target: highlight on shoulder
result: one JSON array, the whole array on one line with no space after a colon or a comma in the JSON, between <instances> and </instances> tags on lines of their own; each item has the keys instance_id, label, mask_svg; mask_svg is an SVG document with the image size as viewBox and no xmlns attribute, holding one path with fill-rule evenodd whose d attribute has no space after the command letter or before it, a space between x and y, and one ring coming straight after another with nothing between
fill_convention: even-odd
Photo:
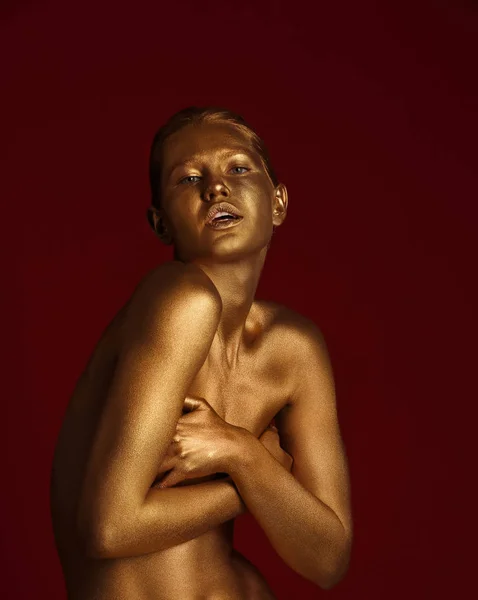
<instances>
[{"instance_id":1,"label":"highlight on shoulder","mask_svg":"<svg viewBox=\"0 0 478 600\"><path fill-rule=\"evenodd\" d=\"M176 261L170 261L162 264L151 271L140 281L133 293L129 307L128 323L125 329L125 333L128 338L140 336L148 337L147 331L153 336L164 321L173 321L178 318L200 320L208 330L218 324L222 310L222 302L219 292L209 277L197 266Z\"/></svg>"},{"instance_id":2,"label":"highlight on shoulder","mask_svg":"<svg viewBox=\"0 0 478 600\"><path fill-rule=\"evenodd\" d=\"M140 291L140 288L146 287L151 294L160 293L169 289L177 289L178 291L203 292L206 296L210 295L219 304L222 311L222 301L219 293L215 285L206 273L199 267L194 264L173 260L161 264L149 272L137 286L135 293Z\"/></svg>"},{"instance_id":3,"label":"highlight on shoulder","mask_svg":"<svg viewBox=\"0 0 478 600\"><path fill-rule=\"evenodd\" d=\"M301 355L312 347L326 349L326 343L321 330L317 324L310 318L301 314L294 310L280 304L274 304L275 314L274 327L283 340L287 340L287 346L293 355Z\"/></svg>"}]
</instances>

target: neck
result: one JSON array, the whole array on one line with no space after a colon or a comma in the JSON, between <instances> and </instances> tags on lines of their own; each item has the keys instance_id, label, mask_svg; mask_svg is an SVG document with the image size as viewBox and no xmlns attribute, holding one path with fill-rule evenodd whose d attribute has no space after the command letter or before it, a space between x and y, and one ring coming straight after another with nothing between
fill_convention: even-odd
<instances>
[{"instance_id":1,"label":"neck","mask_svg":"<svg viewBox=\"0 0 478 600\"><path fill-rule=\"evenodd\" d=\"M264 248L257 254L242 258L236 261L226 262L219 262L202 258L191 261L205 272L215 285L221 297L223 309L215 338L211 347L210 354L215 362L223 363L225 367L232 368L237 363L239 352L243 344L246 331L247 320L252 306L268 248Z\"/></svg>"}]
</instances>

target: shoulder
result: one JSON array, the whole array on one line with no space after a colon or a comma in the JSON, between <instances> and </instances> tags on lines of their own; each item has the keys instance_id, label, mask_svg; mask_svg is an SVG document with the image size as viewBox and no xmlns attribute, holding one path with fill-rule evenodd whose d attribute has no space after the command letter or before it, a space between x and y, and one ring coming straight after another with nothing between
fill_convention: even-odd
<instances>
[{"instance_id":1,"label":"shoulder","mask_svg":"<svg viewBox=\"0 0 478 600\"><path fill-rule=\"evenodd\" d=\"M282 362L288 366L294 376L300 376L313 365L322 366L328 370L331 365L325 338L319 325L312 319L292 309L280 304L268 301L260 303L268 315L268 336L272 347L276 349Z\"/></svg>"},{"instance_id":2,"label":"shoulder","mask_svg":"<svg viewBox=\"0 0 478 600\"><path fill-rule=\"evenodd\" d=\"M261 308L268 314L269 328L272 335L280 338L290 346L291 352L312 350L316 346L322 347L325 346L325 340L322 332L319 326L311 319L284 305L269 301L260 301Z\"/></svg>"},{"instance_id":3,"label":"shoulder","mask_svg":"<svg viewBox=\"0 0 478 600\"><path fill-rule=\"evenodd\" d=\"M310 318L284 306L276 305L274 309L275 315L274 324L271 330L274 337L273 343L278 350L281 360L287 371L290 380L291 392L288 405L310 404L315 405L317 397L323 398L328 394L331 399L334 395L334 375L326 342L320 327Z\"/></svg>"},{"instance_id":4,"label":"shoulder","mask_svg":"<svg viewBox=\"0 0 478 600\"><path fill-rule=\"evenodd\" d=\"M210 299L220 305L222 305L221 299L218 290L212 281L203 270L193 264L188 264L177 261L168 261L156 267L147 274L138 285L135 290L133 297L152 295L153 298L174 293L182 293L187 292Z\"/></svg>"},{"instance_id":5,"label":"shoulder","mask_svg":"<svg viewBox=\"0 0 478 600\"><path fill-rule=\"evenodd\" d=\"M218 291L209 277L198 267L176 261L171 261L158 266L147 274L136 287L128 304L128 312L125 324L125 333L128 339L143 335L153 337L169 323L169 330L175 326L188 329L209 330L217 326L222 310L222 302Z\"/></svg>"}]
</instances>

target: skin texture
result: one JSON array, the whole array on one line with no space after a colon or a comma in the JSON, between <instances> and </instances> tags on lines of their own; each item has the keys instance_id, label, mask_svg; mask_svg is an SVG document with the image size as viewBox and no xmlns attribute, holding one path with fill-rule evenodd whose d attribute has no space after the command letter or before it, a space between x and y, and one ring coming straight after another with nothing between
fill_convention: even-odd
<instances>
[{"instance_id":1,"label":"skin texture","mask_svg":"<svg viewBox=\"0 0 478 600\"><path fill-rule=\"evenodd\" d=\"M338 424L332 370L323 336L313 322L280 305L255 299L255 293L273 230L285 220L288 202L287 190L281 183L275 188L244 134L229 124L209 123L185 127L168 138L164 146L161 210L151 208L156 231L164 243L174 243L179 259L162 265L146 276L102 336L69 402L55 452L52 475L51 502L54 532L70 600L152 599L187 600L195 598L260 600L274 597L259 571L233 548L233 519L248 509L265 532L275 550L292 569L327 590L343 578L349 562L352 534L349 482L346 458ZM232 203L244 218L237 226L215 231L204 224L209 208L220 200ZM278 432L267 427L275 416Z\"/></svg>"}]
</instances>

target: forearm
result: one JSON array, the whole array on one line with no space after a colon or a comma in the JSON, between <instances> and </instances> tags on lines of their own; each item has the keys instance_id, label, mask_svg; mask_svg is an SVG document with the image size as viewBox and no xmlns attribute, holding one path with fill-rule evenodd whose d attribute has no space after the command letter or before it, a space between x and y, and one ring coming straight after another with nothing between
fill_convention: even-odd
<instances>
[{"instance_id":1,"label":"forearm","mask_svg":"<svg viewBox=\"0 0 478 600\"><path fill-rule=\"evenodd\" d=\"M204 482L193 485L163 489L151 488L144 502L135 515L125 515L123 520L119 519L104 541L101 548L94 552L98 558L122 558L142 555L167 549L197 537L245 512L246 508L233 482L229 478L221 480Z\"/></svg>"},{"instance_id":2,"label":"forearm","mask_svg":"<svg viewBox=\"0 0 478 600\"><path fill-rule=\"evenodd\" d=\"M289 566L304 577L324 588L330 588L340 579L348 561L349 544L343 526L334 512L305 488L252 436L246 435L229 468L229 472L236 485L242 499L265 533L276 551Z\"/></svg>"}]
</instances>

